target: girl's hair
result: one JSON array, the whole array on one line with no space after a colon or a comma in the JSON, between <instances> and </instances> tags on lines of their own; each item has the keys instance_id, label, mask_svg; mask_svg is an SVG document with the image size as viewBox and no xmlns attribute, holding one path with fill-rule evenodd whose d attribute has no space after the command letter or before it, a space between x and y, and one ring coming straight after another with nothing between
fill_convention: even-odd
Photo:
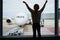
<instances>
[{"instance_id":1,"label":"girl's hair","mask_svg":"<svg viewBox=\"0 0 60 40\"><path fill-rule=\"evenodd\" d=\"M35 4L34 7L34 9L39 9L39 5L37 4Z\"/></svg>"}]
</instances>

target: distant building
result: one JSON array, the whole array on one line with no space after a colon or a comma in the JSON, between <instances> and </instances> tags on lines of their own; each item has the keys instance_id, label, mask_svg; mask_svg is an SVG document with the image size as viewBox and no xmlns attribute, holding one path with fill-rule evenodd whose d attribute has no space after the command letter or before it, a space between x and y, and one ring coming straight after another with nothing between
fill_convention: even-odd
<instances>
[{"instance_id":1,"label":"distant building","mask_svg":"<svg viewBox=\"0 0 60 40\"><path fill-rule=\"evenodd\" d=\"M60 18L60 7L58 10L59 20Z\"/></svg>"},{"instance_id":2,"label":"distant building","mask_svg":"<svg viewBox=\"0 0 60 40\"><path fill-rule=\"evenodd\" d=\"M60 15L60 7L58 10L58 11Z\"/></svg>"}]
</instances>

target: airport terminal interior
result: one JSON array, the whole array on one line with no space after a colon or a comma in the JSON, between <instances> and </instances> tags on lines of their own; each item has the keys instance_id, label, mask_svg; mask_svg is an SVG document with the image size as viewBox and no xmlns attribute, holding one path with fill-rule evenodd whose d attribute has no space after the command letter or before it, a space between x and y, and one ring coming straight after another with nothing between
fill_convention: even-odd
<instances>
[{"instance_id":1,"label":"airport terminal interior","mask_svg":"<svg viewBox=\"0 0 60 40\"><path fill-rule=\"evenodd\" d=\"M44 2L43 2L43 0L41 0L40 3L39 0L37 1L36 0L34 1L34 0L32 1L32 0L10 0L8 1L8 0L3 0L3 36L8 36L8 37L32 37L33 36L33 30L32 30L32 18L31 18L31 14L29 12L26 7L24 7L25 5L22 3L22 1L26 1L27 3L30 4L30 6L31 8L34 8L32 7L34 3L35 4L35 3L39 3L39 5L41 5L40 7L42 7L42 4L46 1L44 0ZM41 31L41 36L43 37L44 36L46 37L46 36L54 36L55 35L55 12L54 12L55 10L54 10L54 2L56 2L54 0L48 0L48 3L47 3L46 7L43 13L42 13L42 15L41 15L41 20L40 21L42 21L40 23L41 24L41 30L40 31ZM58 31L58 35L60 35L60 25L59 25L59 29L58 29L59 31ZM59 15L60 15L60 6L59 6L59 10L58 10L59 11ZM59 17L59 24L60 24L60 17ZM60 0L59 0L59 4L60 4ZM36 31L36 33L38 32ZM38 35L38 34L35 34ZM12 3L14 3L12 4ZM12 6L10 7L10 6ZM43 2L43 3L42 3ZM31 4L32 3L32 4ZM50 9L51 8L51 9Z\"/></svg>"}]
</instances>

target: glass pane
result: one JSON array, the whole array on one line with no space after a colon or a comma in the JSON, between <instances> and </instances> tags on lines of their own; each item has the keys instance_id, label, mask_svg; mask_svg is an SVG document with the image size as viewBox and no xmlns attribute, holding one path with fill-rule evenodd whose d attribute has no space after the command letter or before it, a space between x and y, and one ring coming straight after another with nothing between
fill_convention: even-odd
<instances>
[{"instance_id":1,"label":"glass pane","mask_svg":"<svg viewBox=\"0 0 60 40\"><path fill-rule=\"evenodd\" d=\"M40 10L43 6L46 0L42 1L44 0L3 0L3 36L8 36L12 37L10 36L16 37L14 36L23 37L29 37L33 35L32 24L32 17L30 16L32 16L30 12L28 10L23 2L24 1L26 1L30 7L31 8L33 9L34 4L39 4L40 8ZM55 17L55 11L54 13L55 9L54 6L55 8L55 3L54 5L55 1L56 0L48 0L48 1L44 10L41 15L41 23L40 21L41 27L42 25L40 32L41 30L41 35L44 36L50 35L54 35L54 32L55 28L54 30L55 25L54 27L55 23L55 19L54 21ZM37 34L38 34L38 33L37 32Z\"/></svg>"},{"instance_id":2,"label":"glass pane","mask_svg":"<svg viewBox=\"0 0 60 40\"><path fill-rule=\"evenodd\" d=\"M59 16L59 21L58 19L59 23L58 21L59 25L59 36L60 34L60 0L59 1L58 3L59 7L58 5L59 9L58 10L59 14L58 12Z\"/></svg>"}]
</instances>

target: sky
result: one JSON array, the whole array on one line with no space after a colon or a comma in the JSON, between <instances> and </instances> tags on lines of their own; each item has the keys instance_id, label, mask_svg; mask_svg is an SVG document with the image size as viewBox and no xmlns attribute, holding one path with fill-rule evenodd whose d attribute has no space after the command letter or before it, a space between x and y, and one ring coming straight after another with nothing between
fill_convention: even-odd
<instances>
[{"instance_id":1,"label":"sky","mask_svg":"<svg viewBox=\"0 0 60 40\"><path fill-rule=\"evenodd\" d=\"M28 2L27 3L30 7L31 8L33 9L34 4L39 4L40 8L40 10L43 6L46 0L42 1L44 0L3 0L3 17L9 17L7 18L12 17L14 17L12 18L16 17L17 14L22 13L26 13L30 18L31 14L30 13L23 2L24 1ZM55 6L54 2L56 1L52 0L48 0L48 2L43 12L42 11L43 15L45 13L54 13L55 9L55 7L53 6Z\"/></svg>"},{"instance_id":2,"label":"sky","mask_svg":"<svg viewBox=\"0 0 60 40\"><path fill-rule=\"evenodd\" d=\"M59 2L58 4L59 6L60 9L60 0L58 0Z\"/></svg>"}]
</instances>

